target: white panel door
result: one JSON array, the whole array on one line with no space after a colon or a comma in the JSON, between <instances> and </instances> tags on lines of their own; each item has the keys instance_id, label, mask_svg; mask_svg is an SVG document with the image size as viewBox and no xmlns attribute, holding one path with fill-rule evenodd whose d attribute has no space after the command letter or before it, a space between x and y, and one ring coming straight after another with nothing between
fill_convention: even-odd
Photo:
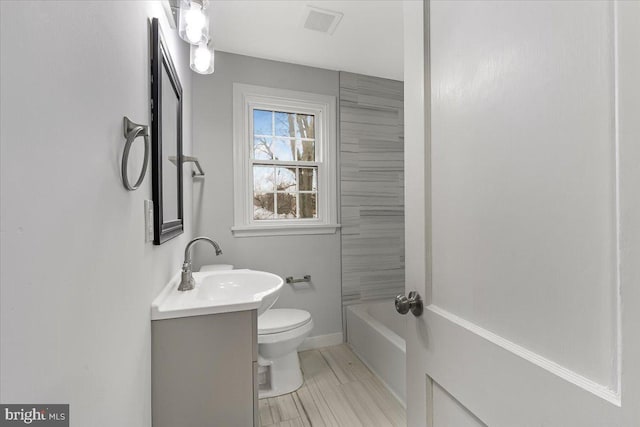
<instances>
[{"instance_id":1,"label":"white panel door","mask_svg":"<svg viewBox=\"0 0 640 427\"><path fill-rule=\"evenodd\" d=\"M416 290L423 296L425 311L420 317L410 316L407 344L408 416L410 426L456 427L473 426L640 426L640 267L640 1L433 1L424 3L407 1L405 5L405 83L407 292Z\"/></svg>"}]
</instances>

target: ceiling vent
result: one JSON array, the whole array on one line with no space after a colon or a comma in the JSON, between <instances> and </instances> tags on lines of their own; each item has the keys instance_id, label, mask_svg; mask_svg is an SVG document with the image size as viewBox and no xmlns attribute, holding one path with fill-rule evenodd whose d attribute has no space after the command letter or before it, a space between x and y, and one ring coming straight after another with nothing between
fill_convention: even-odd
<instances>
[{"instance_id":1,"label":"ceiling vent","mask_svg":"<svg viewBox=\"0 0 640 427\"><path fill-rule=\"evenodd\" d=\"M336 28L343 16L340 12L317 8L311 6L307 6L306 15L304 22L304 28L329 34L333 34Z\"/></svg>"}]
</instances>

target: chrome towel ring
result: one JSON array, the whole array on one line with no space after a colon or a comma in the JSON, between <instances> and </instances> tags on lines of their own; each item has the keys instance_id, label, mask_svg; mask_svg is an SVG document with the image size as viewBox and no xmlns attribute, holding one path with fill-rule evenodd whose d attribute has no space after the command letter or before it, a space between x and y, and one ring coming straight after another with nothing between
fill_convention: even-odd
<instances>
[{"instance_id":1,"label":"chrome towel ring","mask_svg":"<svg viewBox=\"0 0 640 427\"><path fill-rule=\"evenodd\" d=\"M147 126L134 123L125 116L123 122L124 134L126 141L122 158L122 166L121 171L123 184L126 189L130 191L136 190L141 184L144 179L148 167L150 146L149 139L149 130ZM134 185L130 183L127 170L131 146L134 140L140 136L144 136L144 158L142 168L139 176Z\"/></svg>"}]
</instances>

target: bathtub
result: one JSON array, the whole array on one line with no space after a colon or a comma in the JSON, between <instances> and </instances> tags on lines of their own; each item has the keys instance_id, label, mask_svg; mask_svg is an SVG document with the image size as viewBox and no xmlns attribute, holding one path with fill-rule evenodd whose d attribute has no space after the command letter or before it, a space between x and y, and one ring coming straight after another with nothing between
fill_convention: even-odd
<instances>
[{"instance_id":1,"label":"bathtub","mask_svg":"<svg viewBox=\"0 0 640 427\"><path fill-rule=\"evenodd\" d=\"M348 306L346 310L346 318L347 340L354 353L377 375L402 404L406 407L406 373L405 369L406 361L405 333L406 327L406 318L396 312L393 301L387 300L383 301L375 301Z\"/></svg>"}]
</instances>

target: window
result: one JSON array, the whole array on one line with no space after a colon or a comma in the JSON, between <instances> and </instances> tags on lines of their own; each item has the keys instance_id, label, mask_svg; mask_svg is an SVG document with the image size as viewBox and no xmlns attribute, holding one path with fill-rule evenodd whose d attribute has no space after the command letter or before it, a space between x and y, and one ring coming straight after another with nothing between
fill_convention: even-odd
<instances>
[{"instance_id":1,"label":"window","mask_svg":"<svg viewBox=\"0 0 640 427\"><path fill-rule=\"evenodd\" d=\"M236 236L334 233L337 227L336 186L336 120L335 97L238 84L234 84L234 190L235 224L232 230Z\"/></svg>"},{"instance_id":2,"label":"window","mask_svg":"<svg viewBox=\"0 0 640 427\"><path fill-rule=\"evenodd\" d=\"M271 110L253 109L252 132L253 143L251 160L250 160L253 178L253 220L317 218L317 186L318 164L316 160L315 126L316 118L314 114L304 114Z\"/></svg>"}]
</instances>

